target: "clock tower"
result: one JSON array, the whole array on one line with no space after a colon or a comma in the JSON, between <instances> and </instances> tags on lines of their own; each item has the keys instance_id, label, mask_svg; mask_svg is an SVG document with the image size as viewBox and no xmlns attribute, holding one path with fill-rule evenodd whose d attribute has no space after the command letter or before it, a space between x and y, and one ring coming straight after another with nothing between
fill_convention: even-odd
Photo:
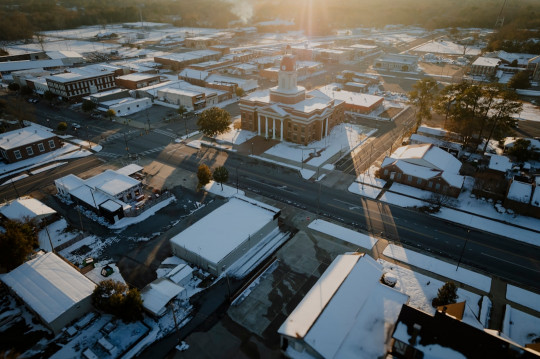
<instances>
[{"instance_id":1,"label":"clock tower","mask_svg":"<svg viewBox=\"0 0 540 359\"><path fill-rule=\"evenodd\" d=\"M290 55L285 55L281 61L278 76L278 86L271 89L270 95L272 101L277 102L291 104L297 103L305 99L305 88L297 85L296 61L294 56Z\"/></svg>"}]
</instances>

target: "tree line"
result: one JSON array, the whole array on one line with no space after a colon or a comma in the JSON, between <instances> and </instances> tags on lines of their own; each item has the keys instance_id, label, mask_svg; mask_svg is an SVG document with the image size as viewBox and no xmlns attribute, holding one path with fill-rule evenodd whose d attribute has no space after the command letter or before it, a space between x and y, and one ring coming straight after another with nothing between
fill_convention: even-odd
<instances>
[{"instance_id":1,"label":"tree line","mask_svg":"<svg viewBox=\"0 0 540 359\"><path fill-rule=\"evenodd\" d=\"M440 90L436 82L431 79L423 79L416 83L409 95L410 103L416 106L417 126L425 119L430 119L432 109L445 117L445 129L457 133L462 137L464 145L478 145L485 139L483 150L485 153L490 139L499 139L507 136L516 122L513 116L520 113L522 109L522 104L518 99L515 91L507 89L499 83L477 83L466 81L449 85Z\"/></svg>"}]
</instances>

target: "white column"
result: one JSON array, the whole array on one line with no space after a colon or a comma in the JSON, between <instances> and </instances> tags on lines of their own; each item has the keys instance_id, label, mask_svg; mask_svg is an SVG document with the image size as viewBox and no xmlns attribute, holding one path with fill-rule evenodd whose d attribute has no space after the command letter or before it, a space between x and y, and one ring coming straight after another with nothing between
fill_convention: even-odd
<instances>
[{"instance_id":1,"label":"white column","mask_svg":"<svg viewBox=\"0 0 540 359\"><path fill-rule=\"evenodd\" d=\"M283 119L280 120L281 124L280 139L282 142L283 140Z\"/></svg>"},{"instance_id":2,"label":"white column","mask_svg":"<svg viewBox=\"0 0 540 359\"><path fill-rule=\"evenodd\" d=\"M257 117L258 121L258 133L259 137L261 135L261 131L260 127L261 127L260 115L258 113Z\"/></svg>"},{"instance_id":3,"label":"white column","mask_svg":"<svg viewBox=\"0 0 540 359\"><path fill-rule=\"evenodd\" d=\"M268 117L265 117L265 137L268 138Z\"/></svg>"},{"instance_id":4,"label":"white column","mask_svg":"<svg viewBox=\"0 0 540 359\"><path fill-rule=\"evenodd\" d=\"M328 118L326 118L326 125L325 132L326 130L325 137L328 135Z\"/></svg>"},{"instance_id":5,"label":"white column","mask_svg":"<svg viewBox=\"0 0 540 359\"><path fill-rule=\"evenodd\" d=\"M276 119L275 118L271 119L273 120L273 127L272 129L273 137L271 138L275 139L275 127L276 121L275 123Z\"/></svg>"},{"instance_id":6,"label":"white column","mask_svg":"<svg viewBox=\"0 0 540 359\"><path fill-rule=\"evenodd\" d=\"M322 140L323 136L324 122L324 121L325 120L321 120L321 133L320 137Z\"/></svg>"}]
</instances>

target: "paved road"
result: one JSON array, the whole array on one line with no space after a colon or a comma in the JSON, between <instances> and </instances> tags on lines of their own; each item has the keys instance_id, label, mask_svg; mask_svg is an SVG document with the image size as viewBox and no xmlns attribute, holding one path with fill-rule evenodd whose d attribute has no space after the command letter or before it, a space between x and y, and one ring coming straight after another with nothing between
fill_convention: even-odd
<instances>
[{"instance_id":1,"label":"paved road","mask_svg":"<svg viewBox=\"0 0 540 359\"><path fill-rule=\"evenodd\" d=\"M77 174L85 171L91 168L102 164L103 162L94 156L90 156L75 160L63 166L57 167L51 170L40 173L3 186L0 186L0 197L2 201L16 198L52 184L53 184L55 179L71 174Z\"/></svg>"},{"instance_id":2,"label":"paved road","mask_svg":"<svg viewBox=\"0 0 540 359\"><path fill-rule=\"evenodd\" d=\"M202 159L192 154L185 156L192 151L184 148L161 160L188 170L195 171L200 162L205 162L205 158L216 160L216 156L228 156L223 164L231 170L230 183L234 185L238 182L239 187L279 201L293 205L375 234L383 233L385 237L393 241L400 242L457 261L465 248L462 260L463 263L500 277L510 282L527 286L540 291L540 248L500 236L472 229L412 210L353 195L347 192L327 187L323 187L318 183L303 180L295 171L264 163L234 154L216 154L213 149L200 150L207 153Z\"/></svg>"}]
</instances>

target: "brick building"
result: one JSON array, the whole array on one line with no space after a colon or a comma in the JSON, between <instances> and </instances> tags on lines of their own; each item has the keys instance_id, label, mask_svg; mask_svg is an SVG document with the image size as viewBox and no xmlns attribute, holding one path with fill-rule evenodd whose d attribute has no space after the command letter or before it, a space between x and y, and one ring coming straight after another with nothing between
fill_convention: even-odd
<instances>
[{"instance_id":1,"label":"brick building","mask_svg":"<svg viewBox=\"0 0 540 359\"><path fill-rule=\"evenodd\" d=\"M156 74L136 73L120 76L116 78L116 83L118 87L129 89L136 89L154 85L160 83L160 76Z\"/></svg>"},{"instance_id":2,"label":"brick building","mask_svg":"<svg viewBox=\"0 0 540 359\"><path fill-rule=\"evenodd\" d=\"M63 99L68 100L78 101L83 97L94 93L101 92L116 88L114 73L106 71L98 71L94 72L79 73L71 72L61 73L46 77L47 84L50 91L54 94L62 97Z\"/></svg>"},{"instance_id":3,"label":"brick building","mask_svg":"<svg viewBox=\"0 0 540 359\"><path fill-rule=\"evenodd\" d=\"M53 151L62 147L62 142L56 135L37 126L31 126L4 133L0 135L0 153L2 158L9 163L13 163Z\"/></svg>"},{"instance_id":4,"label":"brick building","mask_svg":"<svg viewBox=\"0 0 540 359\"><path fill-rule=\"evenodd\" d=\"M284 140L301 144L306 144L326 137L334 126L342 121L345 104L342 100L335 100L319 92L306 92L305 88L297 85L296 59L290 55L285 55L282 59L278 76L278 86L265 91L257 91L241 99L240 104L242 128L275 139Z\"/></svg>"}]
</instances>

